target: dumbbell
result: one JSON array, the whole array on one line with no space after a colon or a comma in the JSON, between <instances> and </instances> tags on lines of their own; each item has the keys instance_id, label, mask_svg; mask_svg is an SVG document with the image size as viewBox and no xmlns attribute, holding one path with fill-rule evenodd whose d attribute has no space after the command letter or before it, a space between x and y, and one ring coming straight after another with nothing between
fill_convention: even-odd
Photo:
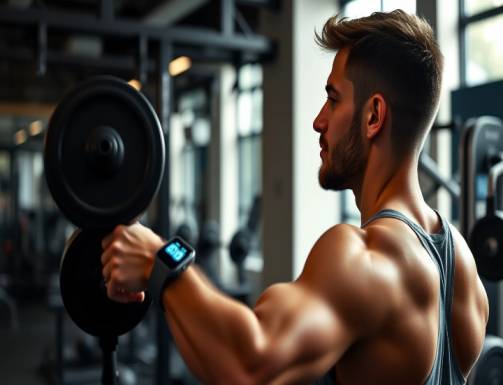
<instances>
[{"instance_id":1,"label":"dumbbell","mask_svg":"<svg viewBox=\"0 0 503 385\"><path fill-rule=\"evenodd\" d=\"M237 268L238 274L238 280L240 284L244 284L246 280L245 275L244 265L244 261L251 251L253 238L252 234L248 228L244 227L236 232L232 238L229 247L230 256L232 260L235 264Z\"/></svg>"},{"instance_id":2,"label":"dumbbell","mask_svg":"<svg viewBox=\"0 0 503 385\"><path fill-rule=\"evenodd\" d=\"M132 223L145 211L160 187L165 161L165 148L163 132L154 110L146 98L122 80L107 75L88 79L67 93L56 108L50 120L44 141L44 165L47 184L57 206L70 222L79 228L66 243L60 267L60 286L63 303L67 312L76 325L86 332L99 338L104 357L102 384L115 384L117 380L115 365L115 352L118 336L130 331L143 319L150 305L150 295L141 303L120 304L108 298L102 275L101 256L102 252L101 241L116 225Z\"/></svg>"},{"instance_id":3,"label":"dumbbell","mask_svg":"<svg viewBox=\"0 0 503 385\"><path fill-rule=\"evenodd\" d=\"M191 226L187 223L183 223L179 225L175 231L175 235L180 237L182 238L190 244L195 244L195 237L194 232Z\"/></svg>"},{"instance_id":4,"label":"dumbbell","mask_svg":"<svg viewBox=\"0 0 503 385\"><path fill-rule=\"evenodd\" d=\"M495 281L503 279L503 212L497 210L496 200L497 184L498 178L503 172L503 162L501 160L490 168L488 182L486 205L486 214L475 223L470 235L470 246L475 258L476 263L479 274L484 278Z\"/></svg>"}]
</instances>

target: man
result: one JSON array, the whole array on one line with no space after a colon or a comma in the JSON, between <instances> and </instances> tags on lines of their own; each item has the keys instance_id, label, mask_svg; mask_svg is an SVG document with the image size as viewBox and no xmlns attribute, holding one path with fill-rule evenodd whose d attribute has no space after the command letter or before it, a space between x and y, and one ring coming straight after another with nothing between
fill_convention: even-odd
<instances>
[{"instance_id":1,"label":"man","mask_svg":"<svg viewBox=\"0 0 503 385\"><path fill-rule=\"evenodd\" d=\"M463 383L482 349L488 313L487 297L477 274L472 254L458 231L427 205L422 196L418 180L418 156L438 108L442 66L442 57L429 26L422 20L398 10L354 20L329 19L317 41L321 46L337 52L326 86L327 99L313 125L320 138L322 164L318 180L324 189L352 189L362 218L361 228L345 224L334 226L321 235L310 252L301 276L293 282L274 285L265 291L252 310L222 294L214 288L191 266L163 289L162 300L168 325L187 364L203 383L232 385L251 384L393 384L410 385ZM119 226L103 242L103 273L110 298L123 302L142 300L157 252L165 242L146 227L136 224L128 227Z\"/></svg>"}]
</instances>

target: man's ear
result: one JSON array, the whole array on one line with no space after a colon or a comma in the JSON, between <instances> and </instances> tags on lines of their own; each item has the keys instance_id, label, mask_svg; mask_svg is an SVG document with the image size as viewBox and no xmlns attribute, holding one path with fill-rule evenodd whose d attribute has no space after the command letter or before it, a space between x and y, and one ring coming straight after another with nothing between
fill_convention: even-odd
<instances>
[{"instance_id":1,"label":"man's ear","mask_svg":"<svg viewBox=\"0 0 503 385\"><path fill-rule=\"evenodd\" d=\"M367 102L367 106L365 126L365 133L367 139L372 139L380 133L384 126L388 106L386 101L382 94L376 93L369 98Z\"/></svg>"}]
</instances>

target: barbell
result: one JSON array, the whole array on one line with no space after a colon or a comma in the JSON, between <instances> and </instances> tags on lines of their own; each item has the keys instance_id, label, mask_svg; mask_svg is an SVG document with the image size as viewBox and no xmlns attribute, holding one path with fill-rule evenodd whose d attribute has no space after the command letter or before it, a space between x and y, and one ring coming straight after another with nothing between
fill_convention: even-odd
<instances>
[{"instance_id":1,"label":"barbell","mask_svg":"<svg viewBox=\"0 0 503 385\"><path fill-rule=\"evenodd\" d=\"M57 206L69 221L79 228L67 241L60 267L60 290L65 309L76 325L86 332L99 338L104 357L102 379L102 384L116 384L115 353L118 336L130 331L144 318L151 302L151 296L147 293L145 302L123 304L108 299L102 273L101 255L103 251L101 245L102 240L116 225L132 223L145 211L160 187L165 163L165 148L163 132L156 114L148 100L139 92L120 79L108 76L100 76L88 79L68 92L57 106L50 120L44 141L44 169L49 190Z\"/></svg>"}]
</instances>

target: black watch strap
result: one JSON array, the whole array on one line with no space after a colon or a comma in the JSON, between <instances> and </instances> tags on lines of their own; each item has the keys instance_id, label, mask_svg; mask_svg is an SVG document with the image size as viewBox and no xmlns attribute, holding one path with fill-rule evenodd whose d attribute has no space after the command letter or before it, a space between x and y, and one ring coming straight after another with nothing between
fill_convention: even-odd
<instances>
[{"instance_id":1,"label":"black watch strap","mask_svg":"<svg viewBox=\"0 0 503 385\"><path fill-rule=\"evenodd\" d=\"M162 248L157 251L148 284L148 290L154 302L158 302L164 313L162 300L162 296L164 289L168 283L176 279L195 259L195 251L192 246L180 237L175 236L168 241Z\"/></svg>"},{"instance_id":2,"label":"black watch strap","mask_svg":"<svg viewBox=\"0 0 503 385\"><path fill-rule=\"evenodd\" d=\"M171 274L171 270L155 255L154 263L148 283L147 289L151 296L154 303L158 303L161 308L163 312L165 311L162 300L162 294L166 285L170 280Z\"/></svg>"}]
</instances>

